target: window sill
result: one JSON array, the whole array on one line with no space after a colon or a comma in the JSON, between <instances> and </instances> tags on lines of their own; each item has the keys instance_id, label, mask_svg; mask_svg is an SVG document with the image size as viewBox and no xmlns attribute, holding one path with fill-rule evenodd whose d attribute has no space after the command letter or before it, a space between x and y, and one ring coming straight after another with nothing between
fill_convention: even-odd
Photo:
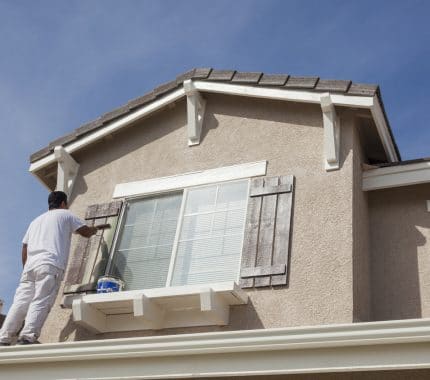
<instances>
[{"instance_id":1,"label":"window sill","mask_svg":"<svg viewBox=\"0 0 430 380\"><path fill-rule=\"evenodd\" d=\"M248 300L247 294L234 282L223 282L214 284L171 287L154 289L126 291L106 294L94 294L79 296L72 301L73 318L75 322L96 333L172 328L214 325L228 325L230 305L246 304Z\"/></svg>"}]
</instances>

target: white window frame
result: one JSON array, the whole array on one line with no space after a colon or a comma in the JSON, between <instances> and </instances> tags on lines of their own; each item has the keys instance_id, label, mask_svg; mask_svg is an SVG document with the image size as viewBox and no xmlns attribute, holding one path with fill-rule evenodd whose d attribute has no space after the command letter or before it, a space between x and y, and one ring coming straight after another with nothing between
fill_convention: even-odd
<instances>
[{"instance_id":1,"label":"white window frame","mask_svg":"<svg viewBox=\"0 0 430 380\"><path fill-rule=\"evenodd\" d=\"M172 287L172 281L181 231L184 218L186 204L187 202L189 191L210 186L216 186L221 184L232 183L247 181L247 185L245 211L246 212L248 204L250 188L250 178L240 178L233 180L229 180L218 182L208 183L203 185L193 186L181 189L166 190L155 194L154 193L138 196L126 197L124 200L124 206L121 211L109 257L108 263L105 271L105 275L109 275L117 246L118 240L123 230L123 225L125 222L125 218L128 202L135 200L142 200L146 198L154 197L182 191L182 197L181 204L178 216L178 221L176 226L176 230L171 253L169 267L164 288ZM240 271L241 253L240 254L235 282L239 280ZM241 246L243 246L245 223L244 221L242 239ZM144 291L148 289L140 289Z\"/></svg>"}]
</instances>

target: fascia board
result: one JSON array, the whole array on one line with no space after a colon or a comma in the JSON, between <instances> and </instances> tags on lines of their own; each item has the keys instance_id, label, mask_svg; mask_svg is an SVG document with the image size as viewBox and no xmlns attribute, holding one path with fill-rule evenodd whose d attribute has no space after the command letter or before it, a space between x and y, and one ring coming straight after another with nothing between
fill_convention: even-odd
<instances>
[{"instance_id":1,"label":"fascia board","mask_svg":"<svg viewBox=\"0 0 430 380\"><path fill-rule=\"evenodd\" d=\"M274 88L268 88L201 81L193 81L194 88L198 91L260 98L317 104L321 103L321 93L309 91L303 91ZM185 96L185 92L183 86L167 95L128 115L121 118L70 144L65 147L66 152L72 153L125 126ZM395 162L399 160L395 151L392 139L389 133L387 124L377 97L353 96L338 94L331 94L332 103L336 106L343 106L370 109L372 114L385 150L391 162ZM53 153L29 165L29 171L33 173L54 162L55 158Z\"/></svg>"},{"instance_id":2,"label":"fascia board","mask_svg":"<svg viewBox=\"0 0 430 380\"><path fill-rule=\"evenodd\" d=\"M298 102L320 104L322 93L310 91L291 90L276 88L256 87L250 86L201 81L192 82L197 90L205 92L218 93L240 96L244 96L276 100L280 100ZM343 106L351 106L361 108L370 108L374 103L374 97L352 96L337 94L333 94L331 97L334 105Z\"/></svg>"},{"instance_id":3,"label":"fascia board","mask_svg":"<svg viewBox=\"0 0 430 380\"><path fill-rule=\"evenodd\" d=\"M430 183L430 162L420 162L420 163L373 169L363 172L363 176L362 187L364 191L369 191L389 188L396 187L413 185L426 183Z\"/></svg>"},{"instance_id":4,"label":"fascia board","mask_svg":"<svg viewBox=\"0 0 430 380\"><path fill-rule=\"evenodd\" d=\"M158 100L156 100L134 112L115 121L106 125L106 127L103 127L66 146L65 151L70 154L124 127L137 120L148 115L173 102L183 97L185 93L183 87L176 90ZM53 153L35 162L30 165L29 171L33 173L50 164L56 161Z\"/></svg>"},{"instance_id":5,"label":"fascia board","mask_svg":"<svg viewBox=\"0 0 430 380\"><path fill-rule=\"evenodd\" d=\"M1 348L0 371L5 378L24 379L31 374L31 379L68 379L72 378L87 379L120 379L127 378L152 379L236 376L338 372L397 370L430 368L430 319L425 319L290 328L192 334L152 337L47 344L32 346L20 346Z\"/></svg>"}]
</instances>

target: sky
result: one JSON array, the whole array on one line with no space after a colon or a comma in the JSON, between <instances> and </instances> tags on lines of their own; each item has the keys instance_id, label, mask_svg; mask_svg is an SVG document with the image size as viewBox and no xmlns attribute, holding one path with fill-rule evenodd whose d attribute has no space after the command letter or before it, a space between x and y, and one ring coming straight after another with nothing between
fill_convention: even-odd
<instances>
[{"instance_id":1,"label":"sky","mask_svg":"<svg viewBox=\"0 0 430 380\"><path fill-rule=\"evenodd\" d=\"M361 83L376 83L380 85L387 114L403 159L411 159L430 156L430 97L430 29L428 25L430 1L420 0L396 1L368 0L227 0L115 0L37 0L0 0L0 169L2 174L0 196L3 200L0 210L0 298L5 301L5 312L9 308L21 273L21 240L30 221L46 210L47 191L28 171L30 155L55 139L194 67L213 67L219 69L318 76L327 79L346 79Z\"/></svg>"}]
</instances>

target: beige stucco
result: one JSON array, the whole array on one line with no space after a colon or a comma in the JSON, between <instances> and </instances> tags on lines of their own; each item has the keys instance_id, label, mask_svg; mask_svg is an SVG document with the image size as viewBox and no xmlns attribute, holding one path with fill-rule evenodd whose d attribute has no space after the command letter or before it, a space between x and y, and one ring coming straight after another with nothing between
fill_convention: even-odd
<instances>
[{"instance_id":1,"label":"beige stucco","mask_svg":"<svg viewBox=\"0 0 430 380\"><path fill-rule=\"evenodd\" d=\"M427 210L426 200L430 198L430 184L420 185L374 191L369 194L370 218L372 289L373 320L384 320L426 317L430 316L430 253L429 249L430 233L430 214Z\"/></svg>"},{"instance_id":2,"label":"beige stucco","mask_svg":"<svg viewBox=\"0 0 430 380\"><path fill-rule=\"evenodd\" d=\"M360 157L354 159L353 149L358 140L354 130L355 121L352 113L339 111L342 126L341 147L341 170L326 172L324 168L322 115L319 106L216 95L206 96L207 102L201 145L189 147L187 143L185 102L181 101L97 144L90 146L74 156L80 164L80 172L74 189L72 210L82 217L88 204L110 202L115 184L262 160L268 160L268 175L281 175L292 174L296 177L289 286L282 288L250 291L250 304L232 308L230 325L222 328L208 327L180 330L163 330L156 334L235 329L251 329L351 322L357 319L366 319L369 311L365 310L363 316L354 309L368 304L365 274L353 287L353 274L367 266L365 256L366 244L359 243L357 239L365 229L360 209L367 203L364 195L353 199L353 190L359 188L359 180L354 175L360 168ZM43 330L42 341L95 338L71 321L70 310L61 310L57 302ZM96 338L124 336L149 335L154 332L133 332L124 334L104 334ZM355 305L353 300L354 294L360 299ZM358 234L353 234L353 228L357 227Z\"/></svg>"},{"instance_id":3,"label":"beige stucco","mask_svg":"<svg viewBox=\"0 0 430 380\"><path fill-rule=\"evenodd\" d=\"M354 135L353 144L353 204L353 283L353 304L354 322L363 322L371 320L371 304L370 297L371 293L370 284L370 257L369 216L368 193L362 191L362 164L366 162L366 158L363 149L363 145L359 136L358 129L359 120L355 118L355 124L353 130Z\"/></svg>"}]
</instances>

